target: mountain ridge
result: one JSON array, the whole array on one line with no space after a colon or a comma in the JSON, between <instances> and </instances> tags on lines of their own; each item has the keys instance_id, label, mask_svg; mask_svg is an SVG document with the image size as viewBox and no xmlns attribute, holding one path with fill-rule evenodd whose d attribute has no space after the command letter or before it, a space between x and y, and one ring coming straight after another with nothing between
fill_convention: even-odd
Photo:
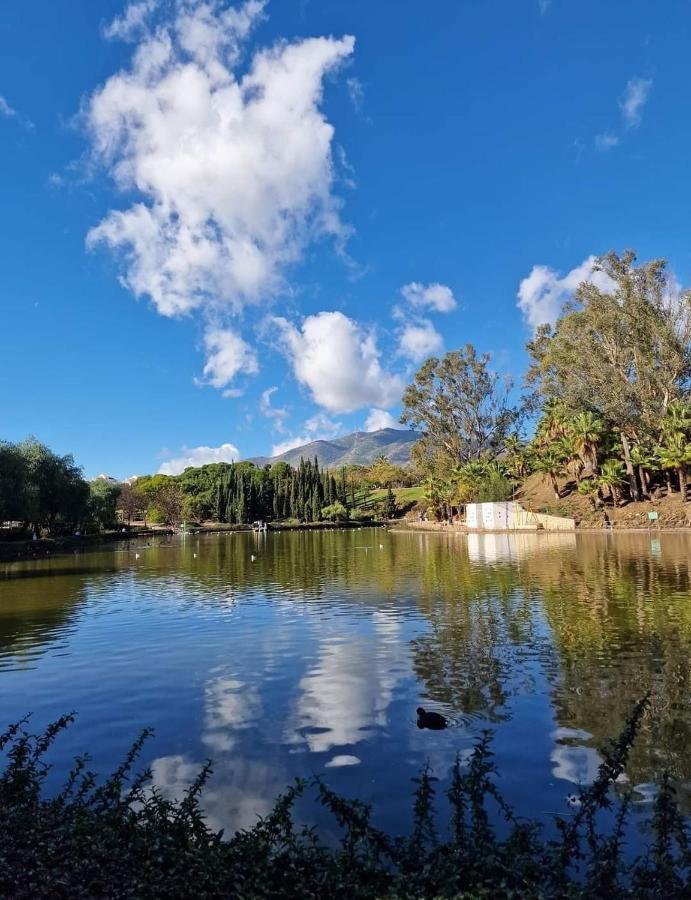
<instances>
[{"instance_id":1,"label":"mountain ridge","mask_svg":"<svg viewBox=\"0 0 691 900\"><path fill-rule=\"evenodd\" d=\"M410 452L419 435L412 431L386 428L371 432L358 431L330 440L317 440L291 449L272 457L252 457L247 460L258 466L284 461L295 467L302 459L313 459L316 455L321 466L327 468L339 468L345 465L370 465L378 455L385 455L393 464L404 465L410 461Z\"/></svg>"}]
</instances>

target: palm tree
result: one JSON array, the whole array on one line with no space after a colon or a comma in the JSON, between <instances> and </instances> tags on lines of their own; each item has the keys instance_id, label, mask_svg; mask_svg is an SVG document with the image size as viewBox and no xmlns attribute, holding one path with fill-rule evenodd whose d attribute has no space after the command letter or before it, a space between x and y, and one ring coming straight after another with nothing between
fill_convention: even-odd
<instances>
[{"instance_id":1,"label":"palm tree","mask_svg":"<svg viewBox=\"0 0 691 900\"><path fill-rule=\"evenodd\" d=\"M524 478L528 473L528 455L527 448L523 441L515 434L508 436L504 443L504 450L506 455L507 473L516 480Z\"/></svg>"},{"instance_id":2,"label":"palm tree","mask_svg":"<svg viewBox=\"0 0 691 900\"><path fill-rule=\"evenodd\" d=\"M584 467L584 463L575 438L571 432L563 435L554 441L557 451L563 456L565 471L569 474L574 476L577 482L580 482L582 472Z\"/></svg>"},{"instance_id":3,"label":"palm tree","mask_svg":"<svg viewBox=\"0 0 691 900\"><path fill-rule=\"evenodd\" d=\"M445 510L450 491L449 484L442 479L434 476L429 476L425 481L423 485L423 499L434 509L435 517L440 517Z\"/></svg>"},{"instance_id":4,"label":"palm tree","mask_svg":"<svg viewBox=\"0 0 691 900\"><path fill-rule=\"evenodd\" d=\"M585 467L589 467L596 474L598 465L597 452L598 446L601 442L605 429L604 423L590 411L585 411L574 416L568 427L576 448L582 460Z\"/></svg>"},{"instance_id":5,"label":"palm tree","mask_svg":"<svg viewBox=\"0 0 691 900\"><path fill-rule=\"evenodd\" d=\"M649 496L650 492L650 481L649 470L653 467L657 461L654 455L641 445L637 444L632 446L630 452L632 464L636 467L640 484L642 494Z\"/></svg>"},{"instance_id":6,"label":"palm tree","mask_svg":"<svg viewBox=\"0 0 691 900\"><path fill-rule=\"evenodd\" d=\"M588 498L592 506L593 511L598 510L600 489L595 478L585 478L578 483L577 490L579 494Z\"/></svg>"},{"instance_id":7,"label":"palm tree","mask_svg":"<svg viewBox=\"0 0 691 900\"><path fill-rule=\"evenodd\" d=\"M683 433L679 432L672 432L667 438L664 444L658 447L656 452L661 465L666 469L674 469L678 472L679 487L683 502L687 501L687 476L686 467L691 461L691 445Z\"/></svg>"},{"instance_id":8,"label":"palm tree","mask_svg":"<svg viewBox=\"0 0 691 900\"><path fill-rule=\"evenodd\" d=\"M600 485L607 488L614 506L618 506L620 501L620 487L626 480L624 472L624 467L621 461L617 459L608 459L602 464L597 480Z\"/></svg>"},{"instance_id":9,"label":"palm tree","mask_svg":"<svg viewBox=\"0 0 691 900\"><path fill-rule=\"evenodd\" d=\"M662 424L662 430L665 435L670 436L676 434L680 434L685 435L691 428L691 404L685 402L680 400L676 400L669 403Z\"/></svg>"},{"instance_id":10,"label":"palm tree","mask_svg":"<svg viewBox=\"0 0 691 900\"><path fill-rule=\"evenodd\" d=\"M542 417L536 429L536 436L539 442L546 445L555 439L564 435L566 431L566 416L563 404L560 400L553 398L548 398L543 405L543 412Z\"/></svg>"},{"instance_id":11,"label":"palm tree","mask_svg":"<svg viewBox=\"0 0 691 900\"><path fill-rule=\"evenodd\" d=\"M487 474L487 464L482 460L472 460L463 464L457 464L452 471L451 476L451 481L455 488L455 498L458 502L463 503L469 502L473 495L473 490L476 486Z\"/></svg>"},{"instance_id":12,"label":"palm tree","mask_svg":"<svg viewBox=\"0 0 691 900\"><path fill-rule=\"evenodd\" d=\"M536 471L549 477L556 500L560 500L560 492L557 477L563 473L564 469L564 459L560 449L553 444L547 447L536 455L533 466Z\"/></svg>"}]
</instances>

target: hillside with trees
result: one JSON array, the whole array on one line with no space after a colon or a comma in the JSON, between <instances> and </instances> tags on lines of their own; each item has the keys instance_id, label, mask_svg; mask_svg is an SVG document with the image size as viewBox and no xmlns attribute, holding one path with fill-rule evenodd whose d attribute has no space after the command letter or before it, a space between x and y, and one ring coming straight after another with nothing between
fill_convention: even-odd
<instances>
[{"instance_id":1,"label":"hillside with trees","mask_svg":"<svg viewBox=\"0 0 691 900\"><path fill-rule=\"evenodd\" d=\"M527 346L532 361L525 379L525 394L516 400L510 381L493 372L488 355L478 355L472 346L426 362L403 397L402 421L414 425L423 435L413 451L413 458L425 473L426 497L435 516L446 515L449 508L470 501L507 499L512 494L567 513L579 510L593 524L608 520L607 509L618 519L640 522L647 505L621 516L620 509L633 504L657 504L664 512L688 501L687 467L691 464L691 294L679 290L661 259L638 265L632 251L619 256L613 251L600 259L596 268L607 276L609 287L606 291L589 282L582 283L554 326L542 325ZM547 483L551 497L536 489Z\"/></svg>"}]
</instances>

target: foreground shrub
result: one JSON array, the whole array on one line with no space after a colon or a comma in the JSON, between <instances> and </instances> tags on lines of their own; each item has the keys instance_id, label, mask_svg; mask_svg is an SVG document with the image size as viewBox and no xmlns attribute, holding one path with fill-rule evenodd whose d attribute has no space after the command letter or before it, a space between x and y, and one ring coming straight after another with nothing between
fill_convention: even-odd
<instances>
[{"instance_id":1,"label":"foreground shrub","mask_svg":"<svg viewBox=\"0 0 691 900\"><path fill-rule=\"evenodd\" d=\"M662 780L651 820L649 845L643 855L628 864L622 855L629 799L615 800L610 789L624 769L646 701L637 705L623 734L604 751L604 761L594 784L581 792L577 809L571 818L556 818L557 839L544 839L539 824L517 818L496 790L489 736L480 741L466 766L453 765L447 796L450 812L448 834L440 835L436 825L434 781L427 768L420 775L414 797L412 829L408 836L391 836L372 826L369 806L337 796L319 778L313 783L320 803L329 810L342 830L339 846L326 849L312 829L296 826L292 813L294 802L309 786L299 781L278 800L272 813L252 828L228 839L206 827L199 800L211 770L207 764L179 803L166 799L150 785L150 770L133 776L133 766L149 733L143 733L120 768L106 781L98 785L85 757L78 758L61 791L51 798L42 795L47 773L45 753L74 716L61 718L38 737L27 734L25 720L11 727L0 739L7 760L0 782L0 896L10 898L364 898L463 897L472 898L689 898L689 837L668 778ZM500 839L492 821L501 817L507 824ZM604 830L600 822L603 812L613 825Z\"/></svg>"}]
</instances>

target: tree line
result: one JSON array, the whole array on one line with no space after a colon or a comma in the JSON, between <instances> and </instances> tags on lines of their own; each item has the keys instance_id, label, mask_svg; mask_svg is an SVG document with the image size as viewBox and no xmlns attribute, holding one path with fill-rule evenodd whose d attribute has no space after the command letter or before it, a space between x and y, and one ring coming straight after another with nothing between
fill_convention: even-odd
<instances>
[{"instance_id":1,"label":"tree line","mask_svg":"<svg viewBox=\"0 0 691 900\"><path fill-rule=\"evenodd\" d=\"M220 523L246 524L258 521L293 520L304 523L345 520L361 516L356 507L362 489L350 470L344 467L335 472L321 468L316 457L312 460L301 460L296 468L284 462L258 467L249 462L219 463L188 469L178 476L143 476L130 485L124 486L117 503L125 519L142 518L167 524L177 524L182 521L199 521L212 520Z\"/></svg>"},{"instance_id":2,"label":"tree line","mask_svg":"<svg viewBox=\"0 0 691 900\"><path fill-rule=\"evenodd\" d=\"M408 483L406 471L380 456L370 467L358 466L342 467L335 473L319 466L318 459L302 460L296 468L284 462L258 467L249 462L211 464L186 470L178 476L154 475L119 484L100 478L87 482L71 456L59 456L32 438L17 444L0 441L0 522L13 523L20 532L45 531L52 534L68 531L111 528L134 521L178 525L182 522L213 520L220 523L246 524L261 520L294 520L298 522L340 521L383 515L391 518L397 509L391 485ZM373 487L388 486L387 496L377 506L366 502Z\"/></svg>"},{"instance_id":3,"label":"tree line","mask_svg":"<svg viewBox=\"0 0 691 900\"><path fill-rule=\"evenodd\" d=\"M18 443L0 441L0 522L14 522L21 531L37 533L44 529L52 533L83 527L103 527L115 521L117 489L105 481L99 480L89 483L83 477L81 468L75 464L72 455L60 456L32 437Z\"/></svg>"}]
</instances>

